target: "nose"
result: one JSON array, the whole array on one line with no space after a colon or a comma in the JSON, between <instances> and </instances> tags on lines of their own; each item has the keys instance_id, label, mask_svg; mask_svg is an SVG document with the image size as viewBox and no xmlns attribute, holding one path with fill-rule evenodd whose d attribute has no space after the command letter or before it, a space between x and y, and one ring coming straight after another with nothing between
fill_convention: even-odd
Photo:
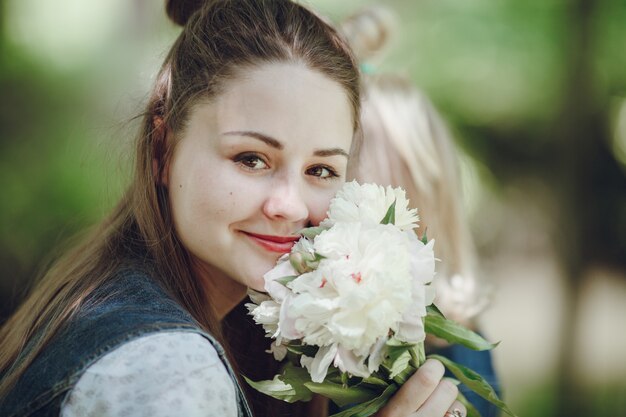
<instances>
[{"instance_id":1,"label":"nose","mask_svg":"<svg viewBox=\"0 0 626 417\"><path fill-rule=\"evenodd\" d=\"M297 179L289 178L285 179L273 184L268 196L265 201L263 207L264 214L269 218L275 220L282 220L292 222L305 222L308 218L309 214L309 210L303 195L303 190Z\"/></svg>"}]
</instances>

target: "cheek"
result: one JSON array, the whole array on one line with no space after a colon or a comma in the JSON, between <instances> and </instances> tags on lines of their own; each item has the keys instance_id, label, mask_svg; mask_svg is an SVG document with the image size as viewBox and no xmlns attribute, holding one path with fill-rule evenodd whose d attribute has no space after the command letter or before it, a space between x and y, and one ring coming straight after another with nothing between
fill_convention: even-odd
<instances>
[{"instance_id":1,"label":"cheek","mask_svg":"<svg viewBox=\"0 0 626 417\"><path fill-rule=\"evenodd\" d=\"M333 188L323 192L315 193L315 196L309 200L308 208L309 208L310 221L312 225L317 226L320 222L326 218L328 209L331 199L335 196L336 192L340 189L343 184L343 182L337 184L337 186Z\"/></svg>"},{"instance_id":2,"label":"cheek","mask_svg":"<svg viewBox=\"0 0 626 417\"><path fill-rule=\"evenodd\" d=\"M177 161L169 181L169 191L174 222L178 233L186 244L191 239L205 243L208 230L212 228L217 221L224 221L225 215L229 210L227 195L223 195L223 188L218 186L218 179L212 169L207 168L213 165L211 161L199 161L200 156Z\"/></svg>"},{"instance_id":3,"label":"cheek","mask_svg":"<svg viewBox=\"0 0 626 417\"><path fill-rule=\"evenodd\" d=\"M260 210L262 197L268 193L263 183L241 174L226 163L211 163L211 169L196 170L188 179L188 183L183 188L178 190L184 197L183 201L186 206L181 212L185 211L196 228L211 227L227 227L232 223L236 223L248 219Z\"/></svg>"},{"instance_id":4,"label":"cheek","mask_svg":"<svg viewBox=\"0 0 626 417\"><path fill-rule=\"evenodd\" d=\"M211 191L217 189L209 181L206 174L200 171L195 171L192 173L174 177L175 181L170 183L170 193L175 213L178 212L180 217L194 217L201 213L206 213L210 211L214 211L216 208L214 203L219 200L219 196L215 196Z\"/></svg>"}]
</instances>

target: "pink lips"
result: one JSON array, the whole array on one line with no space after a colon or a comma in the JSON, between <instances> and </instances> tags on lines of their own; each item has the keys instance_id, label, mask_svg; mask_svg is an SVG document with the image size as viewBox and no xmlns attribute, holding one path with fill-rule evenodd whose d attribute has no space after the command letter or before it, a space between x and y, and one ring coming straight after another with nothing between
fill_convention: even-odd
<instances>
[{"instance_id":1,"label":"pink lips","mask_svg":"<svg viewBox=\"0 0 626 417\"><path fill-rule=\"evenodd\" d=\"M247 236L253 241L260 246L269 251L273 252L282 253L286 253L290 252L292 247L300 238L299 236L287 236L265 235L251 233L247 232L242 232Z\"/></svg>"}]
</instances>

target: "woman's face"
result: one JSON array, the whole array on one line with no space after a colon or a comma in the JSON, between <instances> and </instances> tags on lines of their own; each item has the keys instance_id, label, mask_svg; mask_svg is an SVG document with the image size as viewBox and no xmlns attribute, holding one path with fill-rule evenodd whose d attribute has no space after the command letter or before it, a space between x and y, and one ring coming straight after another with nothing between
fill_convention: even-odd
<instances>
[{"instance_id":1,"label":"woman's face","mask_svg":"<svg viewBox=\"0 0 626 417\"><path fill-rule=\"evenodd\" d=\"M235 283L258 290L263 290L263 275L274 266L279 257L290 250L299 230L310 224L316 225L324 218L330 200L345 180L347 158L353 135L352 109L346 93L338 83L299 64L287 63L273 63L254 67L226 85L223 92L209 102L197 104L192 110L185 130L181 133L168 167L164 181L168 188L176 231L183 244L193 256L201 274L213 288Z\"/></svg>"}]
</instances>

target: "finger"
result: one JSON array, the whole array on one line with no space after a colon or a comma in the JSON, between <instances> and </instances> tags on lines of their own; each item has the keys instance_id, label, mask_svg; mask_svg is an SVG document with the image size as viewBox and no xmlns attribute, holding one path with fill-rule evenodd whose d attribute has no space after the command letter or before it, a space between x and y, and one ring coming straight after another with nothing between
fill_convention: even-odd
<instances>
[{"instance_id":1,"label":"finger","mask_svg":"<svg viewBox=\"0 0 626 417\"><path fill-rule=\"evenodd\" d=\"M460 402L459 401L455 401L445 414L444 417L465 417L467 414L467 410L465 406Z\"/></svg>"},{"instance_id":2,"label":"finger","mask_svg":"<svg viewBox=\"0 0 626 417\"><path fill-rule=\"evenodd\" d=\"M391 399L388 404L384 407L384 412L380 414L386 417L405 416L409 415L422 406L436 389L444 374L445 369L440 361L432 359L428 359L405 383ZM440 415L447 409L447 405L442 411Z\"/></svg>"},{"instance_id":3,"label":"finger","mask_svg":"<svg viewBox=\"0 0 626 417\"><path fill-rule=\"evenodd\" d=\"M458 389L455 384L448 380L442 380L430 396L418 410L415 414L416 417L437 416L443 416L452 406L458 394Z\"/></svg>"}]
</instances>

